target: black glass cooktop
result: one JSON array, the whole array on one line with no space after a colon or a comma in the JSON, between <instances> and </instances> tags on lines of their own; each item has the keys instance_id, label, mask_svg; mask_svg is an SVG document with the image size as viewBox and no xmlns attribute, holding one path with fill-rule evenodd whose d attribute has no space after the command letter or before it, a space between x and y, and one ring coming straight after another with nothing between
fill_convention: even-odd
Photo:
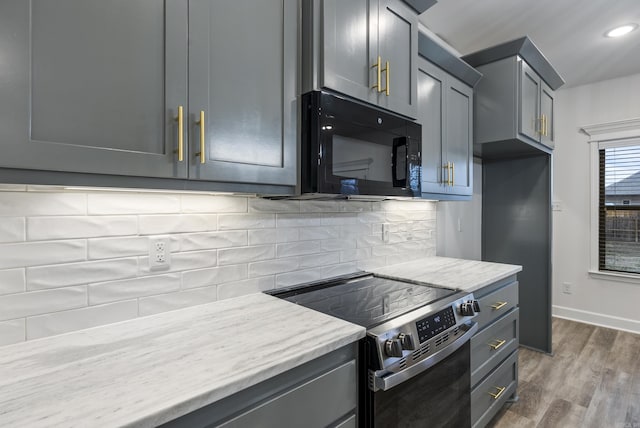
<instances>
[{"instance_id":1,"label":"black glass cooktop","mask_svg":"<svg viewBox=\"0 0 640 428\"><path fill-rule=\"evenodd\" d=\"M371 276L359 278L338 278L319 283L315 283L289 289L276 291L269 293L275 296L365 327L369 328L406 313L414 309L434 302L456 293L456 291L442 288Z\"/></svg>"}]
</instances>

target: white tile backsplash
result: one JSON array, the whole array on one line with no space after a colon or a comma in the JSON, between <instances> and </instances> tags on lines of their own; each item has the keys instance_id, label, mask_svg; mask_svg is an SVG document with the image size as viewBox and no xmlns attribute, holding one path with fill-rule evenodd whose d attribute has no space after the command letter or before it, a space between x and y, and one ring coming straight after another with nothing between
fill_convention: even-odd
<instances>
[{"instance_id":1,"label":"white tile backsplash","mask_svg":"<svg viewBox=\"0 0 640 428\"><path fill-rule=\"evenodd\" d=\"M240 196L162 192L65 191L50 187L4 186L0 185L0 345L56 334L280 287L384 265L435 253L435 203L422 201L388 201L380 202L271 200ZM152 270L148 267L149 237L170 237L171 265L167 270ZM389 223L390 243L382 242L382 223Z\"/></svg>"}]
</instances>

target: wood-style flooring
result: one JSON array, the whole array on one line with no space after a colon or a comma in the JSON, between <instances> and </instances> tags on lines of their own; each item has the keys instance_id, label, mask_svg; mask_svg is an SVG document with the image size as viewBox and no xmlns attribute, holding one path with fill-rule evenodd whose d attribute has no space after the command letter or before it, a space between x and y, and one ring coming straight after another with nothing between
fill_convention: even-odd
<instances>
[{"instance_id":1,"label":"wood-style flooring","mask_svg":"<svg viewBox=\"0 0 640 428\"><path fill-rule=\"evenodd\" d=\"M640 428L640 335L554 318L553 323L553 356L521 348L519 355L519 402L505 405L488 426L495 428L531 428L536 427L569 428L575 427L612 428Z\"/></svg>"}]
</instances>

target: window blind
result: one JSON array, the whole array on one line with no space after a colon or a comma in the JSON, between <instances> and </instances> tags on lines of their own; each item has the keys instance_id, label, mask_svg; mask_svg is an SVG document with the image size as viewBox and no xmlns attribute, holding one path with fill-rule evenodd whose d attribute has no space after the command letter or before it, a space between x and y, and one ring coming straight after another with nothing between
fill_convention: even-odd
<instances>
[{"instance_id":1,"label":"window blind","mask_svg":"<svg viewBox=\"0 0 640 428\"><path fill-rule=\"evenodd\" d=\"M609 147L599 150L599 270L615 271L640 274L640 144L631 146Z\"/></svg>"}]
</instances>

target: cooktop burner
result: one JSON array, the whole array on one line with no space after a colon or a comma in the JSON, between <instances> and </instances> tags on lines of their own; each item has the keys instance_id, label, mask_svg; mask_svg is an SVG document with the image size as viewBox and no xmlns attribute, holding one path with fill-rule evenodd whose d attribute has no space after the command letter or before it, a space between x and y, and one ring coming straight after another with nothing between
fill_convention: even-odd
<instances>
[{"instance_id":1,"label":"cooktop burner","mask_svg":"<svg viewBox=\"0 0 640 428\"><path fill-rule=\"evenodd\" d=\"M337 279L284 290L278 290L270 294L301 305L342 319L369 328L406 313L416 308L432 303L456 293L456 291L427 285L406 282L368 275Z\"/></svg>"}]
</instances>

